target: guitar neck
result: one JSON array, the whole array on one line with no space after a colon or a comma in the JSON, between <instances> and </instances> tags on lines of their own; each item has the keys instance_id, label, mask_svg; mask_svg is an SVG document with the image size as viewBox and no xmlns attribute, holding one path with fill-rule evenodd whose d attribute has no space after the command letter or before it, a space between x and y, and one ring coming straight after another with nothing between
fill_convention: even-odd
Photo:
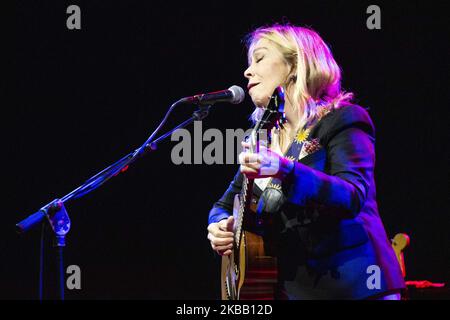
<instances>
[{"instance_id":1,"label":"guitar neck","mask_svg":"<svg viewBox=\"0 0 450 320\"><path fill-rule=\"evenodd\" d=\"M254 179L250 179L248 178L244 175L243 183L243 187L245 184L245 188L242 188L241 191L242 207L244 212L248 210L251 204L252 195L253 191Z\"/></svg>"},{"instance_id":2,"label":"guitar neck","mask_svg":"<svg viewBox=\"0 0 450 320\"><path fill-rule=\"evenodd\" d=\"M244 215L250 208L253 189L254 180L247 178L244 174L243 179L242 186L239 198L239 207L238 209L236 222L235 241L236 246L238 249L240 245L240 241L242 233L242 229L244 220Z\"/></svg>"},{"instance_id":3,"label":"guitar neck","mask_svg":"<svg viewBox=\"0 0 450 320\"><path fill-rule=\"evenodd\" d=\"M271 131L276 125L279 126L284 122L284 89L281 87L277 87L274 92L270 100L268 105L265 109L261 119L257 122L250 135L250 152L255 153L259 153L260 139L260 135L265 135L267 147L271 140ZM250 210L253 191L254 180L248 178L244 174L242 186L239 198L239 208L237 208L237 217L235 217L235 227L236 225L235 240L236 246L239 247L242 233L242 227L244 218L244 214Z\"/></svg>"}]
</instances>

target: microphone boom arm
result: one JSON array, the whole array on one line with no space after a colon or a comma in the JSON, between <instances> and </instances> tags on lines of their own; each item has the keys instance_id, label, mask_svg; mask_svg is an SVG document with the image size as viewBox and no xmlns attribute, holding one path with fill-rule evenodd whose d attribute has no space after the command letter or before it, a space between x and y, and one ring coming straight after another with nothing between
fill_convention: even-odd
<instances>
[{"instance_id":1,"label":"microphone boom arm","mask_svg":"<svg viewBox=\"0 0 450 320\"><path fill-rule=\"evenodd\" d=\"M105 183L111 178L128 169L128 166L135 162L139 158L145 155L149 151L153 151L157 149L157 144L169 136L178 129L185 127L191 123L205 118L209 113L210 105L199 104L197 109L190 118L186 120L158 138L154 138L167 120L168 117L177 105L186 102L181 99L171 105L165 116L159 125L142 146L130 153L85 181L83 184L61 198L52 201L36 212L16 224L16 231L19 233L24 233L28 231L38 224L42 222L47 215L47 209L52 206L57 202L62 205L74 199L78 199L95 190Z\"/></svg>"}]
</instances>

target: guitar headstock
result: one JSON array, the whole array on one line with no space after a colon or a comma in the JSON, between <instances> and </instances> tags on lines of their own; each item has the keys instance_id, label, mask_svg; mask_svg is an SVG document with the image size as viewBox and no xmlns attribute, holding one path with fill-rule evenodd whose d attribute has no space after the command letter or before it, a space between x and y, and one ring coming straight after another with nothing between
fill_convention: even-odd
<instances>
[{"instance_id":1,"label":"guitar headstock","mask_svg":"<svg viewBox=\"0 0 450 320\"><path fill-rule=\"evenodd\" d=\"M410 239L408 235L403 233L399 233L395 235L395 237L391 240L392 242L392 246L396 255L398 261L400 265L401 271L404 278L406 275L405 264L404 260L403 251L409 244L410 243Z\"/></svg>"},{"instance_id":2,"label":"guitar headstock","mask_svg":"<svg viewBox=\"0 0 450 320\"><path fill-rule=\"evenodd\" d=\"M268 106L264 109L264 113L260 121L256 124L255 129L256 132L263 129L267 130L269 132L274 127L282 127L283 123L286 121L284 108L285 104L285 94L284 90L282 86L278 86L273 93L270 99Z\"/></svg>"},{"instance_id":3,"label":"guitar headstock","mask_svg":"<svg viewBox=\"0 0 450 320\"><path fill-rule=\"evenodd\" d=\"M410 244L410 239L408 235L403 233L398 233L400 234L396 234L394 238L392 240L392 245L395 251L399 253Z\"/></svg>"},{"instance_id":4,"label":"guitar headstock","mask_svg":"<svg viewBox=\"0 0 450 320\"><path fill-rule=\"evenodd\" d=\"M273 93L271 97L271 99L266 109L270 109L270 110L279 112L280 114L283 113L284 115L285 95L284 89L282 86L278 86Z\"/></svg>"}]
</instances>

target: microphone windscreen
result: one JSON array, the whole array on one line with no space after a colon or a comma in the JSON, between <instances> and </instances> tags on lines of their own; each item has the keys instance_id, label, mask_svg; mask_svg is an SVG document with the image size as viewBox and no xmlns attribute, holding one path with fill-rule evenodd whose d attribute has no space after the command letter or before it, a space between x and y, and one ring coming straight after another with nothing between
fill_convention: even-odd
<instances>
[{"instance_id":1,"label":"microphone windscreen","mask_svg":"<svg viewBox=\"0 0 450 320\"><path fill-rule=\"evenodd\" d=\"M229 88L229 89L233 94L233 98L231 101L232 104L237 104L241 103L244 99L245 98L245 94L244 90L241 87L234 85Z\"/></svg>"}]
</instances>

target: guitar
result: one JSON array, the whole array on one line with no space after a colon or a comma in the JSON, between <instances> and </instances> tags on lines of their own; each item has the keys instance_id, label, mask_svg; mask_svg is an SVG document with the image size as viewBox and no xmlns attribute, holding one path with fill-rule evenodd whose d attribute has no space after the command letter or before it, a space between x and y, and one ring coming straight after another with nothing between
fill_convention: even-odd
<instances>
[{"instance_id":1,"label":"guitar","mask_svg":"<svg viewBox=\"0 0 450 320\"><path fill-rule=\"evenodd\" d=\"M256 201L253 196L253 180L247 178L244 174L241 192L235 196L233 210L234 222L234 236L233 247L231 255L222 257L221 278L221 291L223 300L274 299L277 280L276 258L266 254L264 239L259 235L243 229L246 224L261 225L262 221L256 217ZM281 126L284 120L284 91L282 87L277 87L272 96L268 105L265 109L261 120L256 123L250 135L250 152L259 152L260 135L265 131L268 143L270 143L270 134L274 126Z\"/></svg>"}]
</instances>

